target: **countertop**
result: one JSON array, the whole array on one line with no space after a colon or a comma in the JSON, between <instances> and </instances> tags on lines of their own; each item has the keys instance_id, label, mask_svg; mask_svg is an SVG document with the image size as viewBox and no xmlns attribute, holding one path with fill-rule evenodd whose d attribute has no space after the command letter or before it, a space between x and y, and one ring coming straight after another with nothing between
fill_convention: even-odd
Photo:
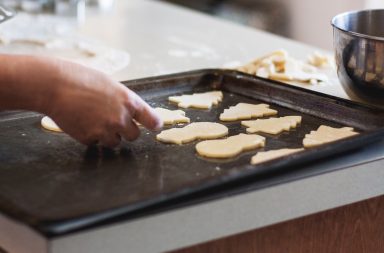
<instances>
[{"instance_id":1,"label":"countertop","mask_svg":"<svg viewBox=\"0 0 384 253\"><path fill-rule=\"evenodd\" d=\"M155 252L171 250L262 227L344 205L384 194L384 141L366 148L357 154L345 156L331 161L325 161L317 165L326 171L335 167L343 169L278 185L189 206L117 224L97 228L98 233L92 230L58 238L54 246L62 252L127 252ZM245 63L261 55L283 47L293 56L305 60L307 55L317 49L301 43L204 15L193 11L156 1L136 0L117 0L113 9L104 13L89 9L85 22L78 27L78 31L82 34L99 40L109 46L126 50L130 55L130 64L123 70L115 74L114 78L121 81L144 77L197 69L225 67L240 63ZM329 85L308 86L308 88L336 96L347 98L339 83L336 81Z\"/></svg>"}]
</instances>

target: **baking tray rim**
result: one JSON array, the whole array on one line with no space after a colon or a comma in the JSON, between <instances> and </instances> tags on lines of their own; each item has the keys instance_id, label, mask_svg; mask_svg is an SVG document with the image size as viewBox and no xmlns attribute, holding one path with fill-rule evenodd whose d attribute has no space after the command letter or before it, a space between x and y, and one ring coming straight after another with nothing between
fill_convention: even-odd
<instances>
[{"instance_id":1,"label":"baking tray rim","mask_svg":"<svg viewBox=\"0 0 384 253\"><path fill-rule=\"evenodd\" d=\"M207 68L193 70L167 74L154 76L145 77L129 80L121 81L122 84L133 90L138 92L142 92L142 90L136 90L137 86L144 83L148 83L154 81L159 82L162 80L173 79L185 75L213 75L217 76L228 75L233 75L239 78L244 78L258 80L289 89L291 89L310 94L337 101L342 103L346 105L351 105L367 109L378 111L384 114L384 108L370 104L366 104L362 102L350 100L348 99L339 97L318 91L312 90L296 85L289 84L281 81L265 78L243 72L233 69Z\"/></svg>"},{"instance_id":2,"label":"baking tray rim","mask_svg":"<svg viewBox=\"0 0 384 253\"><path fill-rule=\"evenodd\" d=\"M155 198L145 200L138 204L137 203L106 210L93 214L68 220L47 222L35 227L39 232L50 237L54 237L80 230L107 220L141 210L165 201L170 201L213 188L227 184L253 178L256 182L258 176L266 174L273 174L284 168L300 165L326 157L329 155L334 155L334 150L347 145L349 148L345 150L337 152L337 154L360 147L362 144L356 145L358 139L364 140L364 143L371 143L377 141L384 136L384 128L371 132L367 132L332 143L332 146L328 145L324 145L300 152L287 157L283 157L257 165L242 165L243 171L224 175L222 175L218 181L209 181L202 184L195 188L187 188L181 191L159 195ZM234 70L212 69L202 69L158 76L137 79L121 82L126 86L135 90L138 84L142 84L156 80L158 82L163 81L185 75L204 75L211 74L220 76L228 74L262 80L277 85L284 86L289 89L294 89L320 96L343 102L343 103L360 107L380 110L380 108L372 107L356 102L322 93L268 79L260 78ZM268 172L261 172L254 169L263 166L269 166ZM311 158L311 156L316 156L316 158ZM240 166L233 166L235 168Z\"/></svg>"}]
</instances>

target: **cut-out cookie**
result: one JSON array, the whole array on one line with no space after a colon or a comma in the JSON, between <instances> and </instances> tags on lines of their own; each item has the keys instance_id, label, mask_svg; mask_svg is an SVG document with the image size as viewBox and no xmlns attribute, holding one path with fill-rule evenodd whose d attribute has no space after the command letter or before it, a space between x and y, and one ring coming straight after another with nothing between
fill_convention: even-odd
<instances>
[{"instance_id":1,"label":"cut-out cookie","mask_svg":"<svg viewBox=\"0 0 384 253\"><path fill-rule=\"evenodd\" d=\"M261 147L264 147L265 143L265 138L261 136L255 134L251 135L245 134L238 134L240 135L231 136L226 139L215 140L211 140L199 142L196 146L196 150L198 154L205 157L214 158L230 158L238 155L242 152L254 149Z\"/></svg>"},{"instance_id":2,"label":"cut-out cookie","mask_svg":"<svg viewBox=\"0 0 384 253\"><path fill-rule=\"evenodd\" d=\"M294 149L290 149L286 148L284 149L272 150L263 152L259 152L251 158L251 164L257 164L271 160L284 156L305 150L302 148Z\"/></svg>"},{"instance_id":3,"label":"cut-out cookie","mask_svg":"<svg viewBox=\"0 0 384 253\"><path fill-rule=\"evenodd\" d=\"M306 134L304 140L303 138L303 143L304 147L308 148L320 145L338 140L352 136L356 135L359 133L352 130L354 130L352 127L335 128L323 125L322 125L315 131L311 131L310 134Z\"/></svg>"},{"instance_id":4,"label":"cut-out cookie","mask_svg":"<svg viewBox=\"0 0 384 253\"><path fill-rule=\"evenodd\" d=\"M199 93L195 93L190 95L172 96L171 96L167 99L172 102L177 103L178 106L184 108L189 108L189 107L201 109L208 109L222 101L223 97L223 93L220 91L210 91L212 92Z\"/></svg>"},{"instance_id":5,"label":"cut-out cookie","mask_svg":"<svg viewBox=\"0 0 384 253\"><path fill-rule=\"evenodd\" d=\"M292 128L296 128L296 127L300 122L301 124L302 117L300 116L287 116L283 117L277 118L262 119L246 121L242 121L241 123L242 125L247 127L246 131L248 132L246 133L252 133L261 132L269 134L278 134L284 131L288 131Z\"/></svg>"},{"instance_id":6,"label":"cut-out cookie","mask_svg":"<svg viewBox=\"0 0 384 253\"><path fill-rule=\"evenodd\" d=\"M276 115L277 111L269 108L269 105L265 104L254 104L242 103L238 103L236 106L232 106L227 109L224 109L224 112L220 114L220 120L223 121L233 121L247 119L262 117L267 116Z\"/></svg>"},{"instance_id":7,"label":"cut-out cookie","mask_svg":"<svg viewBox=\"0 0 384 253\"><path fill-rule=\"evenodd\" d=\"M193 141L197 139L213 139L225 136L228 134L228 128L222 124L210 122L196 122L188 125L182 128L175 128L164 130L156 136L157 140L162 142L169 143L181 144Z\"/></svg>"},{"instance_id":8,"label":"cut-out cookie","mask_svg":"<svg viewBox=\"0 0 384 253\"><path fill-rule=\"evenodd\" d=\"M51 131L58 132L63 132L51 118L47 116L44 116L41 121L41 124L43 128Z\"/></svg>"},{"instance_id":9,"label":"cut-out cookie","mask_svg":"<svg viewBox=\"0 0 384 253\"><path fill-rule=\"evenodd\" d=\"M190 119L189 118L185 116L185 112L181 110L170 110L163 108L158 107L154 109L163 121L164 124L170 125L180 123L189 123L190 121Z\"/></svg>"}]
</instances>

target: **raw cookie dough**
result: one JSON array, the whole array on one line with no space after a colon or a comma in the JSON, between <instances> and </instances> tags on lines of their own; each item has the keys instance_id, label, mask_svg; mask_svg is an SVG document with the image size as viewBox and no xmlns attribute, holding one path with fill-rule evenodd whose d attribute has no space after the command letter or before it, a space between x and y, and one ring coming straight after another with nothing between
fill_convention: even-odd
<instances>
[{"instance_id":1,"label":"raw cookie dough","mask_svg":"<svg viewBox=\"0 0 384 253\"><path fill-rule=\"evenodd\" d=\"M257 164L271 160L294 153L299 152L305 150L302 148L294 149L290 149L286 148L284 149L272 150L263 152L259 152L251 158L251 164Z\"/></svg>"},{"instance_id":2,"label":"raw cookie dough","mask_svg":"<svg viewBox=\"0 0 384 253\"><path fill-rule=\"evenodd\" d=\"M320 145L338 140L349 137L355 135L359 134L358 133L353 131L354 129L350 127L336 128L331 127L323 125L322 125L315 131L311 131L310 134L306 134L304 140L303 138L303 143L304 147L308 148L313 147Z\"/></svg>"},{"instance_id":3,"label":"raw cookie dough","mask_svg":"<svg viewBox=\"0 0 384 253\"><path fill-rule=\"evenodd\" d=\"M267 116L276 115L277 111L269 108L269 105L265 104L253 104L243 103L239 103L235 106L232 106L227 109L224 109L224 112L220 114L220 120L223 121L234 121L238 120L255 118Z\"/></svg>"},{"instance_id":4,"label":"raw cookie dough","mask_svg":"<svg viewBox=\"0 0 384 253\"><path fill-rule=\"evenodd\" d=\"M301 61L289 56L288 52L284 50L276 50L245 65L237 68L237 70L250 74L265 78L283 81L297 81L303 83L308 83L315 84L319 82L328 82L328 76L320 72L317 65L321 65L325 64L325 60L318 54L311 56L309 64Z\"/></svg>"},{"instance_id":5,"label":"raw cookie dough","mask_svg":"<svg viewBox=\"0 0 384 253\"><path fill-rule=\"evenodd\" d=\"M156 136L157 140L162 142L169 143L181 144L193 141L197 139L213 139L222 137L228 135L228 128L222 124L211 122L196 122L188 125L182 128L175 128L164 130Z\"/></svg>"},{"instance_id":6,"label":"raw cookie dough","mask_svg":"<svg viewBox=\"0 0 384 253\"><path fill-rule=\"evenodd\" d=\"M181 110L170 110L163 108L158 107L154 109L163 121L164 124L166 124L170 125L180 123L189 123L190 121L190 119L189 118L185 116L185 112Z\"/></svg>"},{"instance_id":7,"label":"raw cookie dough","mask_svg":"<svg viewBox=\"0 0 384 253\"><path fill-rule=\"evenodd\" d=\"M254 135L242 134L237 135L228 137L227 139L214 140L210 140L199 142L196 146L196 150L198 154L205 157L214 158L230 158L236 156L244 151L255 149L260 147L264 147L265 143L265 138L259 135L253 134Z\"/></svg>"},{"instance_id":8,"label":"raw cookie dough","mask_svg":"<svg viewBox=\"0 0 384 253\"><path fill-rule=\"evenodd\" d=\"M326 68L331 68L335 69L335 61L333 56L315 51L310 55L308 57L308 63L311 65L321 69Z\"/></svg>"},{"instance_id":9,"label":"raw cookie dough","mask_svg":"<svg viewBox=\"0 0 384 253\"><path fill-rule=\"evenodd\" d=\"M21 54L45 56L60 58L78 63L98 70L108 74L112 74L126 67L130 61L130 56L127 52L109 47L91 37L82 36L75 31L72 22L68 22L67 17L61 17L54 15L39 14L37 15L18 12L17 17L1 24L0 35L0 54ZM22 2L13 0L10 2Z\"/></svg>"},{"instance_id":10,"label":"raw cookie dough","mask_svg":"<svg viewBox=\"0 0 384 253\"><path fill-rule=\"evenodd\" d=\"M41 124L43 128L51 131L58 132L63 132L51 118L47 116L44 116L41 121Z\"/></svg>"},{"instance_id":11,"label":"raw cookie dough","mask_svg":"<svg viewBox=\"0 0 384 253\"><path fill-rule=\"evenodd\" d=\"M169 101L177 103L179 107L186 108L192 107L193 108L204 109L208 109L212 107L212 105L216 105L220 102L221 102L223 97L223 93L220 91L212 91L210 92L200 93L196 93L189 95L174 96L170 96L168 99Z\"/></svg>"},{"instance_id":12,"label":"raw cookie dough","mask_svg":"<svg viewBox=\"0 0 384 253\"><path fill-rule=\"evenodd\" d=\"M252 133L261 132L269 134L278 134L284 131L288 131L292 128L296 128L296 127L300 122L301 124L302 117L300 116L287 116L278 118L261 119L246 121L242 121L241 123L242 125L247 127L246 131L248 132L246 133Z\"/></svg>"}]
</instances>

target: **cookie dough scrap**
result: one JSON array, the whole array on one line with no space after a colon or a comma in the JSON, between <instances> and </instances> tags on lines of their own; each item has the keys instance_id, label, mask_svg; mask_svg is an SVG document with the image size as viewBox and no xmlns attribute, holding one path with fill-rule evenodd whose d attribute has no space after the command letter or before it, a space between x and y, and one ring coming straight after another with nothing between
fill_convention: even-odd
<instances>
[{"instance_id":1,"label":"cookie dough scrap","mask_svg":"<svg viewBox=\"0 0 384 253\"><path fill-rule=\"evenodd\" d=\"M238 103L237 105L229 107L228 109L224 109L224 112L220 114L220 120L223 121L233 121L247 119L256 118L260 117L276 115L278 112L275 110L269 108L269 105L265 104L256 104L242 103Z\"/></svg>"},{"instance_id":2,"label":"cookie dough scrap","mask_svg":"<svg viewBox=\"0 0 384 253\"><path fill-rule=\"evenodd\" d=\"M181 110L171 110L163 108L158 107L154 109L163 121L164 124L171 125L181 123L189 123L190 121L190 119L189 118L185 116L185 112Z\"/></svg>"},{"instance_id":3,"label":"cookie dough scrap","mask_svg":"<svg viewBox=\"0 0 384 253\"><path fill-rule=\"evenodd\" d=\"M226 139L214 140L210 140L199 142L195 147L198 154L205 157L214 158L229 158L234 157L245 151L252 150L261 147L265 147L265 137L255 134L251 135L245 134L238 134L240 135L231 136Z\"/></svg>"},{"instance_id":4,"label":"cookie dough scrap","mask_svg":"<svg viewBox=\"0 0 384 253\"><path fill-rule=\"evenodd\" d=\"M252 165L258 164L275 159L285 156L302 151L305 149L303 148L293 149L283 148L285 149L272 150L263 152L259 152L251 158L251 164L254 164Z\"/></svg>"},{"instance_id":5,"label":"cookie dough scrap","mask_svg":"<svg viewBox=\"0 0 384 253\"><path fill-rule=\"evenodd\" d=\"M222 124L211 122L194 122L182 128L174 128L161 131L156 137L157 140L162 142L169 143L181 144L191 142L197 139L214 139L222 137L228 135L228 128Z\"/></svg>"},{"instance_id":6,"label":"cookie dough scrap","mask_svg":"<svg viewBox=\"0 0 384 253\"><path fill-rule=\"evenodd\" d=\"M330 127L325 125L321 125L316 131L312 131L308 134L306 134L304 139L303 140L303 144L305 148L308 148L317 146L345 138L359 134L358 132L353 131L354 129L350 127L336 128Z\"/></svg>"},{"instance_id":7,"label":"cookie dough scrap","mask_svg":"<svg viewBox=\"0 0 384 253\"><path fill-rule=\"evenodd\" d=\"M302 120L302 116L286 116L284 117L264 119L260 119L247 121L242 121L241 123L242 125L247 127L246 131L248 132L246 133L254 133L261 132L269 134L278 134L284 131L288 131L292 128L296 128L298 124L300 124Z\"/></svg>"},{"instance_id":8,"label":"cookie dough scrap","mask_svg":"<svg viewBox=\"0 0 384 253\"><path fill-rule=\"evenodd\" d=\"M244 65L237 68L238 71L241 71L250 74L254 75L258 75L258 71L262 71L265 75L259 75L266 78L270 72L280 72L283 70L285 61L288 56L288 52L286 50L280 49L275 51L274 51L252 61L247 64Z\"/></svg>"},{"instance_id":9,"label":"cookie dough scrap","mask_svg":"<svg viewBox=\"0 0 384 253\"><path fill-rule=\"evenodd\" d=\"M326 64L326 59L319 54L311 56L310 63L303 62L290 56L286 50L281 49L272 52L262 57L258 58L247 64L236 69L238 70L253 75L265 78L270 78L270 79L288 82L297 81L303 83L308 83L315 84L319 82L328 82L328 77L319 71L320 65L322 66Z\"/></svg>"},{"instance_id":10,"label":"cookie dough scrap","mask_svg":"<svg viewBox=\"0 0 384 253\"><path fill-rule=\"evenodd\" d=\"M222 101L223 97L223 93L220 91L209 91L211 92L199 93L195 93L190 95L172 96L171 96L167 99L172 102L177 103L178 106L182 108L189 108L208 109Z\"/></svg>"},{"instance_id":11,"label":"cookie dough scrap","mask_svg":"<svg viewBox=\"0 0 384 253\"><path fill-rule=\"evenodd\" d=\"M334 57L331 55L326 54L316 51L314 52L308 56L308 64L309 64L318 68L322 69L327 68L331 68L335 69L336 67L336 65Z\"/></svg>"},{"instance_id":12,"label":"cookie dough scrap","mask_svg":"<svg viewBox=\"0 0 384 253\"><path fill-rule=\"evenodd\" d=\"M63 132L57 124L49 117L48 116L44 116L41 121L41 126L45 129L55 132Z\"/></svg>"}]
</instances>

